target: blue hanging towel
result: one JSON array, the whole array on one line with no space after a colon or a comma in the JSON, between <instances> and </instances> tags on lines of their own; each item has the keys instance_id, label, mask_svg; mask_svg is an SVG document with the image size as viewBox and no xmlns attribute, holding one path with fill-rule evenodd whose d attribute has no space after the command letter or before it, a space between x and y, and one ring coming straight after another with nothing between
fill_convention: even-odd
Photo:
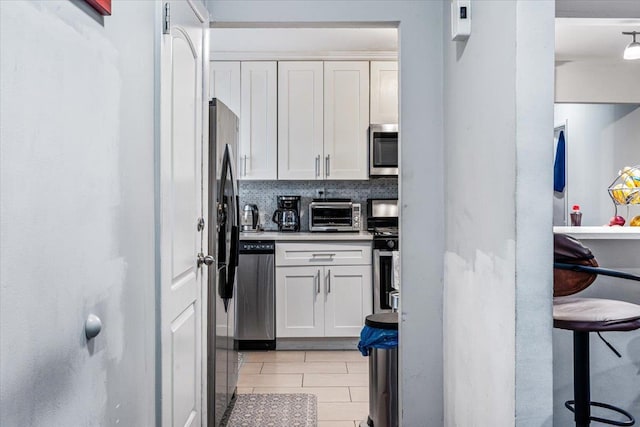
<instances>
[{"instance_id":1,"label":"blue hanging towel","mask_svg":"<svg viewBox=\"0 0 640 427\"><path fill-rule=\"evenodd\" d=\"M566 184L565 179L565 140L564 133L562 130L559 135L558 140L554 164L554 191L559 192L563 192Z\"/></svg>"}]
</instances>

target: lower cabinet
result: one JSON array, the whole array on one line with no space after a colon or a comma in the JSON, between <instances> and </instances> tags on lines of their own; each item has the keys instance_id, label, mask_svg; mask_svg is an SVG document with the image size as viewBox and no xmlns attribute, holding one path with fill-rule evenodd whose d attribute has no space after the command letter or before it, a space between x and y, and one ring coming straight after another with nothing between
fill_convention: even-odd
<instances>
[{"instance_id":1,"label":"lower cabinet","mask_svg":"<svg viewBox=\"0 0 640 427\"><path fill-rule=\"evenodd\" d=\"M295 337L359 337L366 316L372 313L372 278L370 265L342 266L285 266L276 268L276 336L280 338Z\"/></svg>"},{"instance_id":2,"label":"lower cabinet","mask_svg":"<svg viewBox=\"0 0 640 427\"><path fill-rule=\"evenodd\" d=\"M324 335L334 337L356 337L360 335L366 316L372 313L372 279L371 266L334 266L325 268L325 272L327 289L324 310Z\"/></svg>"}]
</instances>

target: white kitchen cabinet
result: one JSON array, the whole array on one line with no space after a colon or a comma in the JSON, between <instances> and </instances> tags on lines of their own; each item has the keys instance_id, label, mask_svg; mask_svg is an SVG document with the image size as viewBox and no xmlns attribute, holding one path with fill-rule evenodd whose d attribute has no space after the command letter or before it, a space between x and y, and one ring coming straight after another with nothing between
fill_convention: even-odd
<instances>
[{"instance_id":1,"label":"white kitchen cabinet","mask_svg":"<svg viewBox=\"0 0 640 427\"><path fill-rule=\"evenodd\" d=\"M210 75L209 94L210 98L218 98L236 114L240 117L240 61L211 61L209 71Z\"/></svg>"},{"instance_id":2,"label":"white kitchen cabinet","mask_svg":"<svg viewBox=\"0 0 640 427\"><path fill-rule=\"evenodd\" d=\"M369 62L363 61L333 61L324 63L324 175L326 179L351 180L368 180L367 146L369 121Z\"/></svg>"},{"instance_id":3,"label":"white kitchen cabinet","mask_svg":"<svg viewBox=\"0 0 640 427\"><path fill-rule=\"evenodd\" d=\"M240 128L238 157L239 169L239 178L243 180L277 180L277 65L275 61L242 61L241 66L241 79Z\"/></svg>"},{"instance_id":4,"label":"white kitchen cabinet","mask_svg":"<svg viewBox=\"0 0 640 427\"><path fill-rule=\"evenodd\" d=\"M323 275L323 267L282 267L276 268L276 337L280 338L295 337L319 337L324 336L324 296L322 292L321 282Z\"/></svg>"},{"instance_id":5,"label":"white kitchen cabinet","mask_svg":"<svg viewBox=\"0 0 640 427\"><path fill-rule=\"evenodd\" d=\"M337 61L333 62L309 61L286 61L278 63L278 179L304 180L325 179L367 179L367 130L369 122L369 63L365 61Z\"/></svg>"},{"instance_id":6,"label":"white kitchen cabinet","mask_svg":"<svg viewBox=\"0 0 640 427\"><path fill-rule=\"evenodd\" d=\"M322 178L324 173L322 160L323 156L323 63L318 61L299 61L291 62L278 62L278 179L293 180L312 180Z\"/></svg>"},{"instance_id":7,"label":"white kitchen cabinet","mask_svg":"<svg viewBox=\"0 0 640 427\"><path fill-rule=\"evenodd\" d=\"M371 92L370 123L375 124L398 124L398 63L395 61L371 61L371 81L370 90Z\"/></svg>"},{"instance_id":8,"label":"white kitchen cabinet","mask_svg":"<svg viewBox=\"0 0 640 427\"><path fill-rule=\"evenodd\" d=\"M288 242L276 244L276 337L282 338L358 337L360 333L366 316L372 313L373 304L372 295L371 246L370 242L338 242L292 243ZM344 265L350 263L355 265Z\"/></svg>"},{"instance_id":9,"label":"white kitchen cabinet","mask_svg":"<svg viewBox=\"0 0 640 427\"><path fill-rule=\"evenodd\" d=\"M324 310L324 336L339 337L350 337L359 336L366 316L372 313L372 277L371 266L330 266L324 267L326 295Z\"/></svg>"},{"instance_id":10,"label":"white kitchen cabinet","mask_svg":"<svg viewBox=\"0 0 640 427\"><path fill-rule=\"evenodd\" d=\"M306 266L294 267L288 266L276 268L276 337L281 338L324 337L359 337L366 316L372 313L371 265L368 266Z\"/></svg>"},{"instance_id":11,"label":"white kitchen cabinet","mask_svg":"<svg viewBox=\"0 0 640 427\"><path fill-rule=\"evenodd\" d=\"M371 265L372 256L371 241L334 241L330 242L322 241L316 241L314 242L285 242L276 244L276 265L281 266L310 266L325 265L329 266L336 265Z\"/></svg>"}]
</instances>

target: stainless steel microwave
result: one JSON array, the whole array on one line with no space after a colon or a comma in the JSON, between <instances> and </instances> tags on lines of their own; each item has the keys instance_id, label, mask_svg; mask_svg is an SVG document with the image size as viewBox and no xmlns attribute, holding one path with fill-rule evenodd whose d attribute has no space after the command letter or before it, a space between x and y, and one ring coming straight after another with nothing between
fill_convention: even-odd
<instances>
[{"instance_id":1,"label":"stainless steel microwave","mask_svg":"<svg viewBox=\"0 0 640 427\"><path fill-rule=\"evenodd\" d=\"M309 208L309 227L310 231L338 232L339 231L360 231L361 227L361 205L358 203L352 203L350 200L315 200L310 203Z\"/></svg>"},{"instance_id":2,"label":"stainless steel microwave","mask_svg":"<svg viewBox=\"0 0 640 427\"><path fill-rule=\"evenodd\" d=\"M369 138L369 176L373 177L378 176L398 176L398 124L371 124Z\"/></svg>"}]
</instances>

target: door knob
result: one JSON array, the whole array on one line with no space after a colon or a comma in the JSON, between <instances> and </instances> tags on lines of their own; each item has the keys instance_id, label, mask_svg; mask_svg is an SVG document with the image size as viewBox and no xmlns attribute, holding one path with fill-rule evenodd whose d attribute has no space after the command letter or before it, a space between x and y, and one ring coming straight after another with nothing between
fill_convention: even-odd
<instances>
[{"instance_id":1,"label":"door knob","mask_svg":"<svg viewBox=\"0 0 640 427\"><path fill-rule=\"evenodd\" d=\"M215 260L213 256L209 255L205 255L201 253L200 252L197 256L197 266L200 267L203 263L207 266L209 266L213 264Z\"/></svg>"},{"instance_id":2,"label":"door knob","mask_svg":"<svg viewBox=\"0 0 640 427\"><path fill-rule=\"evenodd\" d=\"M93 314L90 314L85 322L85 335L88 341L89 340L97 336L100 332L102 327L102 323L99 317Z\"/></svg>"}]
</instances>

